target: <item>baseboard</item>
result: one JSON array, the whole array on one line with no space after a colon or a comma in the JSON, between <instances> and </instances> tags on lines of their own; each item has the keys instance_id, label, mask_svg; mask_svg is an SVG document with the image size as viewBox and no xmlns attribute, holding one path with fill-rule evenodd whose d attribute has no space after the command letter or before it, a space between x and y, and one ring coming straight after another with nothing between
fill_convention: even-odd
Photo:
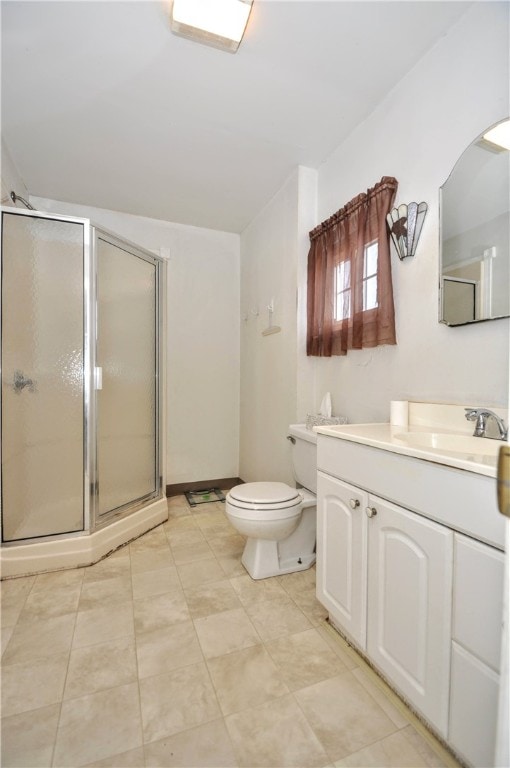
<instances>
[{"instance_id":1,"label":"baseboard","mask_svg":"<svg viewBox=\"0 0 510 768\"><path fill-rule=\"evenodd\" d=\"M238 477L198 481L191 481L183 483L172 484L166 485L166 496L170 497L183 494L186 491L199 491L214 487L218 488L221 490L229 490L233 487L244 482Z\"/></svg>"}]
</instances>

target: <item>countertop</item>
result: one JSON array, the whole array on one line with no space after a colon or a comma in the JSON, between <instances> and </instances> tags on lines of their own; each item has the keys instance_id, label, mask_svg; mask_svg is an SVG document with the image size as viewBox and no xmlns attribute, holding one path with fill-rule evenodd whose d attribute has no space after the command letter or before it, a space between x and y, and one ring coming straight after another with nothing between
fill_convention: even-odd
<instances>
[{"instance_id":1,"label":"countertop","mask_svg":"<svg viewBox=\"0 0 510 768\"><path fill-rule=\"evenodd\" d=\"M502 441L483 438L474 438L480 441L480 453L472 451L467 452L441 449L425 446L408 445L405 441L405 434L410 433L431 433L447 435L457 434L465 436L470 434L465 432L454 432L435 427L411 424L406 427L400 426L393 426L388 423L374 423L370 424L351 424L313 427L318 434L354 442L380 449L460 469L495 478L497 474L497 466L499 447L506 444Z\"/></svg>"}]
</instances>

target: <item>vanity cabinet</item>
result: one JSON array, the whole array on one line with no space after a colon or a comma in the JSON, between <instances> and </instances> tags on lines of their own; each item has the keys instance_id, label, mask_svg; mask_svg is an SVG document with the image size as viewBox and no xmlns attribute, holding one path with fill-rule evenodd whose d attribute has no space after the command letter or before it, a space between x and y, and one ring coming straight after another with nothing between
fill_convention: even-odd
<instances>
[{"instance_id":1,"label":"vanity cabinet","mask_svg":"<svg viewBox=\"0 0 510 768\"><path fill-rule=\"evenodd\" d=\"M318 472L317 598L328 608L332 622L342 630L417 709L446 736L448 714L448 681L450 657L450 625L453 533L446 528L354 486Z\"/></svg>"},{"instance_id":2,"label":"vanity cabinet","mask_svg":"<svg viewBox=\"0 0 510 768\"><path fill-rule=\"evenodd\" d=\"M417 710L468 764L481 767L493 764L498 696L500 643L502 618L504 525L497 510L494 481L490 478L320 434L318 441L317 555L317 597L328 610L332 623L359 648L395 689Z\"/></svg>"}]
</instances>

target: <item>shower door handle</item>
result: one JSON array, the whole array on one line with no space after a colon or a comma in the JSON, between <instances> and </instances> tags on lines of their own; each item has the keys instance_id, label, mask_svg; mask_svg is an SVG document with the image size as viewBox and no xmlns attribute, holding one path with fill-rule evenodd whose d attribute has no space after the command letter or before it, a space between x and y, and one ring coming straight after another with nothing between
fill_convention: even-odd
<instances>
[{"instance_id":1,"label":"shower door handle","mask_svg":"<svg viewBox=\"0 0 510 768\"><path fill-rule=\"evenodd\" d=\"M103 386L102 381L102 367L95 367L94 372L94 386L95 390L102 390Z\"/></svg>"},{"instance_id":2,"label":"shower door handle","mask_svg":"<svg viewBox=\"0 0 510 768\"><path fill-rule=\"evenodd\" d=\"M26 377L22 371L16 370L14 374L13 383L13 388L16 394L20 394L26 387L31 392L35 392L35 382L31 379Z\"/></svg>"}]
</instances>

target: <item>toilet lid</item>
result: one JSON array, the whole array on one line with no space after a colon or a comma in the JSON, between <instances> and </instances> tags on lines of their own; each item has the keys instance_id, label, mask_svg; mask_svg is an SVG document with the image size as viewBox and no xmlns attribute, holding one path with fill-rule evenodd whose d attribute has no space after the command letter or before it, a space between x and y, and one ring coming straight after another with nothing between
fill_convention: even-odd
<instances>
[{"instance_id":1,"label":"toilet lid","mask_svg":"<svg viewBox=\"0 0 510 768\"><path fill-rule=\"evenodd\" d=\"M272 505L286 503L298 503L301 499L300 495L297 489L293 488L282 482L253 482L234 487L229 493L230 497L235 500L244 503L253 503L259 505Z\"/></svg>"}]
</instances>

